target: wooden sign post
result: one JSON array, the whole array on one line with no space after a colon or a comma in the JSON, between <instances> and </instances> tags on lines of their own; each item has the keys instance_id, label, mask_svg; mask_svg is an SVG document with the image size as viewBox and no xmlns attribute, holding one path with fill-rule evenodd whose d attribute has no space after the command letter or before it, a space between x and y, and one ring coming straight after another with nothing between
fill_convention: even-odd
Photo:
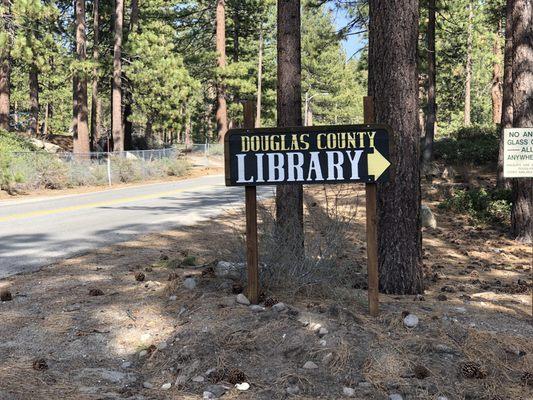
<instances>
[{"instance_id":1,"label":"wooden sign post","mask_svg":"<svg viewBox=\"0 0 533 400\"><path fill-rule=\"evenodd\" d=\"M257 218L256 186L263 185L300 184L333 184L362 182L366 184L367 240L368 272L368 293L370 314L374 316L378 314L378 262L376 206L376 183L386 181L389 176L389 138L391 134L390 127L374 123L374 118L372 98L365 99L365 124L304 127L254 128L254 104L250 102L246 103L244 109L244 128L229 130L225 136L225 174L227 186L244 186L246 195L246 240L248 279L248 297L253 304L258 302L259 292Z\"/></svg>"},{"instance_id":2,"label":"wooden sign post","mask_svg":"<svg viewBox=\"0 0 533 400\"><path fill-rule=\"evenodd\" d=\"M379 284L377 234L377 187L376 183L368 183L365 185L366 193L366 218L367 262L368 288L368 294L369 312L371 316L377 316L379 313ZM375 118L373 97L369 96L364 97L364 124L375 124Z\"/></svg>"},{"instance_id":3,"label":"wooden sign post","mask_svg":"<svg viewBox=\"0 0 533 400\"><path fill-rule=\"evenodd\" d=\"M245 202L246 224L246 252L248 280L247 291L248 298L252 304L257 304L259 296L259 283L258 260L258 247L257 224L257 203L256 186L245 186ZM244 102L244 128L254 128L255 124L255 104L250 101Z\"/></svg>"}]
</instances>

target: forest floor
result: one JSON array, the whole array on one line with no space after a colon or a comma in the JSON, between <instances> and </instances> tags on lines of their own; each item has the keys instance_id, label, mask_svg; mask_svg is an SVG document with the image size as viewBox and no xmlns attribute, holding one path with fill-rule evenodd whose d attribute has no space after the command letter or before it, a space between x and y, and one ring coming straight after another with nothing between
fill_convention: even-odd
<instances>
[{"instance_id":1,"label":"forest floor","mask_svg":"<svg viewBox=\"0 0 533 400\"><path fill-rule=\"evenodd\" d=\"M450 182L440 181L424 185L424 201L435 213L439 228L423 230L426 290L423 296L380 296L380 317L372 318L368 315L364 285L355 284L351 296L324 296L320 292L268 289L265 309L236 303L236 295L241 289L238 282L215 275L222 248L242 232L242 213L233 209L217 219L178 230L149 235L63 261L31 274L19 275L0 281L0 290L9 289L14 299L0 303L0 400L53 399L196 399L223 394L224 399L401 399L425 399L516 400L533 400L533 327L531 313L531 248L510 240L502 227L474 227L467 217L436 208ZM354 201L362 201L349 225L352 232L349 262L365 278L364 187L353 186ZM410 313L419 320L409 328L403 318ZM318 196L319 188L308 188L309 192ZM284 306L269 307L283 301Z\"/></svg>"}]
</instances>

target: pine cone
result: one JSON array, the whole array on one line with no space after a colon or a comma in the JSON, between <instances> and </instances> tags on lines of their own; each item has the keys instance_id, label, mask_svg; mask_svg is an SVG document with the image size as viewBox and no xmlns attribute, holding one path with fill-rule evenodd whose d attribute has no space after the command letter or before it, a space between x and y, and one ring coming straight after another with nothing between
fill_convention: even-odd
<instances>
[{"instance_id":1,"label":"pine cone","mask_svg":"<svg viewBox=\"0 0 533 400\"><path fill-rule=\"evenodd\" d=\"M471 379L484 379L487 375L486 371L479 363L473 362L466 362L461 365L460 372L463 377Z\"/></svg>"},{"instance_id":2,"label":"pine cone","mask_svg":"<svg viewBox=\"0 0 533 400\"><path fill-rule=\"evenodd\" d=\"M38 359L34 360L32 365L34 370L41 371L47 370L48 368L48 366L46 360L41 358L42 359Z\"/></svg>"},{"instance_id":3,"label":"pine cone","mask_svg":"<svg viewBox=\"0 0 533 400\"><path fill-rule=\"evenodd\" d=\"M247 378L244 372L238 369L232 369L228 371L226 378L228 382L234 385L240 383L245 382Z\"/></svg>"},{"instance_id":4,"label":"pine cone","mask_svg":"<svg viewBox=\"0 0 533 400\"><path fill-rule=\"evenodd\" d=\"M430 376L431 374L429 370L429 369L422 365L416 365L414 368L414 374L417 379L424 379Z\"/></svg>"},{"instance_id":5,"label":"pine cone","mask_svg":"<svg viewBox=\"0 0 533 400\"><path fill-rule=\"evenodd\" d=\"M264 303L265 307L269 308L278 303L279 303L278 299L277 299L273 297L267 297Z\"/></svg>"},{"instance_id":6,"label":"pine cone","mask_svg":"<svg viewBox=\"0 0 533 400\"><path fill-rule=\"evenodd\" d=\"M142 272L137 272L136 271L135 276L136 281L141 282L145 280L145 274Z\"/></svg>"}]
</instances>

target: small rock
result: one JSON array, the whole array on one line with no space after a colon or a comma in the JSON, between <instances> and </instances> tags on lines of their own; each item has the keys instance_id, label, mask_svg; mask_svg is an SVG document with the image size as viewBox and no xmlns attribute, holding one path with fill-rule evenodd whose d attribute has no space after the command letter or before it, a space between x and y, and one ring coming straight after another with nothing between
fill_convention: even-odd
<instances>
[{"instance_id":1,"label":"small rock","mask_svg":"<svg viewBox=\"0 0 533 400\"><path fill-rule=\"evenodd\" d=\"M324 365L328 365L333 359L333 353L328 353L322 358L322 362Z\"/></svg>"},{"instance_id":2,"label":"small rock","mask_svg":"<svg viewBox=\"0 0 533 400\"><path fill-rule=\"evenodd\" d=\"M388 400L403 400L403 397L399 394L391 394L390 396L389 394Z\"/></svg>"},{"instance_id":3,"label":"small rock","mask_svg":"<svg viewBox=\"0 0 533 400\"><path fill-rule=\"evenodd\" d=\"M417 294L413 300L414 301L425 301L425 299L423 295L419 294Z\"/></svg>"},{"instance_id":4,"label":"small rock","mask_svg":"<svg viewBox=\"0 0 533 400\"><path fill-rule=\"evenodd\" d=\"M455 310L456 312L461 313L466 313L467 311L468 310L464 307L456 307Z\"/></svg>"},{"instance_id":5,"label":"small rock","mask_svg":"<svg viewBox=\"0 0 533 400\"><path fill-rule=\"evenodd\" d=\"M162 385L161 388L163 390L169 390L171 388L172 384L170 383L166 383Z\"/></svg>"},{"instance_id":6,"label":"small rock","mask_svg":"<svg viewBox=\"0 0 533 400\"><path fill-rule=\"evenodd\" d=\"M437 397L437 400L447 400L449 399L445 396L441 396Z\"/></svg>"},{"instance_id":7,"label":"small rock","mask_svg":"<svg viewBox=\"0 0 533 400\"><path fill-rule=\"evenodd\" d=\"M245 382L237 384L234 386L240 391L245 391L249 389L250 387L249 383Z\"/></svg>"},{"instance_id":8,"label":"small rock","mask_svg":"<svg viewBox=\"0 0 533 400\"><path fill-rule=\"evenodd\" d=\"M201 383L204 382L205 378L202 376L197 376L193 378L192 377L192 381L197 383Z\"/></svg>"},{"instance_id":9,"label":"small rock","mask_svg":"<svg viewBox=\"0 0 533 400\"><path fill-rule=\"evenodd\" d=\"M419 321L418 317L417 316L413 314L410 314L406 316L403 321L405 326L410 329L414 328L418 325Z\"/></svg>"},{"instance_id":10,"label":"small rock","mask_svg":"<svg viewBox=\"0 0 533 400\"><path fill-rule=\"evenodd\" d=\"M196 279L189 277L190 278L186 278L183 283L184 287L188 289L189 290L193 290L196 288L197 284Z\"/></svg>"},{"instance_id":11,"label":"small rock","mask_svg":"<svg viewBox=\"0 0 533 400\"><path fill-rule=\"evenodd\" d=\"M278 303L273 305L272 308L273 310L277 312L281 312L285 310L287 308L285 304L281 302Z\"/></svg>"},{"instance_id":12,"label":"small rock","mask_svg":"<svg viewBox=\"0 0 533 400\"><path fill-rule=\"evenodd\" d=\"M355 390L353 388L347 387L343 387L343 395L347 397L353 397L355 394Z\"/></svg>"},{"instance_id":13,"label":"small rock","mask_svg":"<svg viewBox=\"0 0 533 400\"><path fill-rule=\"evenodd\" d=\"M203 394L203 395L202 399L205 400L215 399L216 398L214 394L208 391L204 391Z\"/></svg>"},{"instance_id":14,"label":"small rock","mask_svg":"<svg viewBox=\"0 0 533 400\"><path fill-rule=\"evenodd\" d=\"M158 344L157 347L158 350L163 350L167 348L168 346L166 342L162 342Z\"/></svg>"},{"instance_id":15,"label":"small rock","mask_svg":"<svg viewBox=\"0 0 533 400\"><path fill-rule=\"evenodd\" d=\"M139 357L141 357L141 358L146 356L148 354L147 350L143 350L139 352Z\"/></svg>"},{"instance_id":16,"label":"small rock","mask_svg":"<svg viewBox=\"0 0 533 400\"><path fill-rule=\"evenodd\" d=\"M10 301L14 298L13 297L10 291L6 289L0 291L0 301L4 302L5 301Z\"/></svg>"},{"instance_id":17,"label":"small rock","mask_svg":"<svg viewBox=\"0 0 533 400\"><path fill-rule=\"evenodd\" d=\"M236 280L240 280L245 268L244 264L237 264L224 261L219 261L214 268L215 275L219 278L232 279Z\"/></svg>"},{"instance_id":18,"label":"small rock","mask_svg":"<svg viewBox=\"0 0 533 400\"><path fill-rule=\"evenodd\" d=\"M371 388L372 386L373 385L369 382L364 381L360 382L359 381L358 387L363 388Z\"/></svg>"},{"instance_id":19,"label":"small rock","mask_svg":"<svg viewBox=\"0 0 533 400\"><path fill-rule=\"evenodd\" d=\"M327 345L327 341L323 339L319 341L319 343L321 346L325 346Z\"/></svg>"},{"instance_id":20,"label":"small rock","mask_svg":"<svg viewBox=\"0 0 533 400\"><path fill-rule=\"evenodd\" d=\"M210 385L204 390L207 392L209 392L213 394L215 398L221 397L226 392L226 388L224 386L220 385Z\"/></svg>"},{"instance_id":21,"label":"small rock","mask_svg":"<svg viewBox=\"0 0 533 400\"><path fill-rule=\"evenodd\" d=\"M296 385L289 385L286 389L287 394L292 395L297 395L300 391L299 387Z\"/></svg>"},{"instance_id":22,"label":"small rock","mask_svg":"<svg viewBox=\"0 0 533 400\"><path fill-rule=\"evenodd\" d=\"M171 301L175 301L177 300L177 296L175 295L171 295L170 297L169 295L169 300Z\"/></svg>"},{"instance_id":23,"label":"small rock","mask_svg":"<svg viewBox=\"0 0 533 400\"><path fill-rule=\"evenodd\" d=\"M314 323L310 325L310 329L314 332L318 332L322 327L320 323Z\"/></svg>"},{"instance_id":24,"label":"small rock","mask_svg":"<svg viewBox=\"0 0 533 400\"><path fill-rule=\"evenodd\" d=\"M249 307L252 312L262 312L266 310L266 308L262 306L258 305L250 305Z\"/></svg>"},{"instance_id":25,"label":"small rock","mask_svg":"<svg viewBox=\"0 0 533 400\"><path fill-rule=\"evenodd\" d=\"M326 329L327 328L321 327L318 332L318 334L321 338L322 337L328 334L330 332Z\"/></svg>"},{"instance_id":26,"label":"small rock","mask_svg":"<svg viewBox=\"0 0 533 400\"><path fill-rule=\"evenodd\" d=\"M104 292L101 290L97 288L93 288L89 290L89 295L92 296L100 296L104 295Z\"/></svg>"},{"instance_id":27,"label":"small rock","mask_svg":"<svg viewBox=\"0 0 533 400\"><path fill-rule=\"evenodd\" d=\"M143 382L143 387L147 389L153 389L153 384L150 384L152 383L145 381L147 382Z\"/></svg>"},{"instance_id":28,"label":"small rock","mask_svg":"<svg viewBox=\"0 0 533 400\"><path fill-rule=\"evenodd\" d=\"M244 294L241 293L236 296L236 302L240 304L246 305L250 305L250 301L248 299Z\"/></svg>"},{"instance_id":29,"label":"small rock","mask_svg":"<svg viewBox=\"0 0 533 400\"><path fill-rule=\"evenodd\" d=\"M132 363L130 362L126 362L128 361L124 362L121 364L121 368L123 369L127 369L131 367Z\"/></svg>"},{"instance_id":30,"label":"small rock","mask_svg":"<svg viewBox=\"0 0 533 400\"><path fill-rule=\"evenodd\" d=\"M422 227L429 227L435 229L437 228L437 222L435 217L431 210L428 206L422 204L421 209L420 217L421 219L421 223Z\"/></svg>"},{"instance_id":31,"label":"small rock","mask_svg":"<svg viewBox=\"0 0 533 400\"><path fill-rule=\"evenodd\" d=\"M307 361L303 366L304 369L317 369L318 367L318 365L311 361Z\"/></svg>"}]
</instances>

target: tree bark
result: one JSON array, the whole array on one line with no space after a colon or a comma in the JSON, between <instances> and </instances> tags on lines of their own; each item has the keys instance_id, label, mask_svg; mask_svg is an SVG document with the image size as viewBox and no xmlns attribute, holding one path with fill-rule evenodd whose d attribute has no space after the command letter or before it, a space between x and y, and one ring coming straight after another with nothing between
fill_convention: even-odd
<instances>
[{"instance_id":1,"label":"tree bark","mask_svg":"<svg viewBox=\"0 0 533 400\"><path fill-rule=\"evenodd\" d=\"M133 123L130 121L133 110L133 88L130 81L129 90L125 90L124 97L124 116L123 120L125 129L124 130L124 150L131 150L133 147ZM139 4L138 0L131 0L131 9L130 18L129 33L131 33L135 31L138 25L139 19ZM129 34L128 34L125 40L129 40Z\"/></svg>"},{"instance_id":2,"label":"tree bark","mask_svg":"<svg viewBox=\"0 0 533 400\"><path fill-rule=\"evenodd\" d=\"M433 148L436 126L436 113L437 109L436 104L436 54L435 47L436 25L436 0L429 0L428 7L428 29L427 33L428 37L428 81L427 104L427 115L425 125L425 135L423 157L423 166L428 167L433 157Z\"/></svg>"},{"instance_id":3,"label":"tree bark","mask_svg":"<svg viewBox=\"0 0 533 400\"><path fill-rule=\"evenodd\" d=\"M96 151L101 134L101 100L99 96L99 78L98 74L99 52L99 37L100 23L99 4L99 0L93 0L93 61L95 65L93 70L92 91L91 116L90 133L91 151Z\"/></svg>"},{"instance_id":4,"label":"tree bark","mask_svg":"<svg viewBox=\"0 0 533 400\"><path fill-rule=\"evenodd\" d=\"M467 48L465 72L466 72L465 83L464 111L464 125L467 126L471 125L471 91L472 69L472 56L473 34L473 6L470 0L468 6L469 13L467 31Z\"/></svg>"},{"instance_id":5,"label":"tree bark","mask_svg":"<svg viewBox=\"0 0 533 400\"><path fill-rule=\"evenodd\" d=\"M216 7L216 50L218 55L217 64L220 69L224 69L226 65L225 34L225 0L217 0ZM227 106L225 86L223 80L219 79L217 83L217 105L216 116L218 141L222 144L228 128Z\"/></svg>"},{"instance_id":6,"label":"tree bark","mask_svg":"<svg viewBox=\"0 0 533 400\"><path fill-rule=\"evenodd\" d=\"M369 0L370 15L369 36L369 95L374 97L376 122L390 124L394 135L391 139L391 177L389 182L378 185L378 244L380 279L380 290L385 293L396 294L414 294L423 292L423 273L422 269L420 211L421 198L419 160L420 126L418 120L419 101L418 94L417 49L419 16L417 0Z\"/></svg>"},{"instance_id":7,"label":"tree bark","mask_svg":"<svg viewBox=\"0 0 533 400\"><path fill-rule=\"evenodd\" d=\"M72 108L71 133L72 133L73 137L77 136L78 124L78 78L76 73L73 73L72 78L72 101L73 99Z\"/></svg>"},{"instance_id":8,"label":"tree bark","mask_svg":"<svg viewBox=\"0 0 533 400\"><path fill-rule=\"evenodd\" d=\"M1 17L3 21L3 30L8 34L7 42L7 46L3 49L0 50L0 129L9 130L10 96L11 60L11 50L12 32L10 20L11 20L10 12L11 8L11 4L10 0L3 0L2 3L4 7L4 11Z\"/></svg>"},{"instance_id":9,"label":"tree bark","mask_svg":"<svg viewBox=\"0 0 533 400\"><path fill-rule=\"evenodd\" d=\"M39 123L39 113L40 109L39 100L39 72L37 66L31 63L29 74L29 84L30 106L30 113L29 132L30 136L37 137L38 133Z\"/></svg>"},{"instance_id":10,"label":"tree bark","mask_svg":"<svg viewBox=\"0 0 533 400\"><path fill-rule=\"evenodd\" d=\"M260 28L259 38L258 55L258 63L257 86L257 91L256 112L256 116L255 127L261 127L261 118L262 96L262 87L263 65L263 35L262 28Z\"/></svg>"},{"instance_id":11,"label":"tree bark","mask_svg":"<svg viewBox=\"0 0 533 400\"><path fill-rule=\"evenodd\" d=\"M499 146L499 154L497 172L497 186L500 188L510 188L510 181L504 179L503 174L504 152L503 154L504 142L503 132L505 128L511 128L513 125L513 75L512 71L513 67L513 31L512 16L514 4L514 0L507 0L506 7L505 47L504 50L504 74L503 89L502 112L500 137Z\"/></svg>"},{"instance_id":12,"label":"tree bark","mask_svg":"<svg viewBox=\"0 0 533 400\"><path fill-rule=\"evenodd\" d=\"M533 127L533 0L515 0L513 10L513 127L520 128ZM513 190L513 205L511 217L513 235L520 241L531 242L533 225L532 219L533 199L532 178L525 179L514 179L512 184Z\"/></svg>"},{"instance_id":13,"label":"tree bark","mask_svg":"<svg viewBox=\"0 0 533 400\"><path fill-rule=\"evenodd\" d=\"M277 127L296 126L302 126L301 76L301 27L300 0L279 0L277 13ZM303 255L304 245L303 216L303 187L299 185L279 185L276 190L276 214L279 242L292 245L286 250L293 252L289 255L297 260Z\"/></svg>"},{"instance_id":14,"label":"tree bark","mask_svg":"<svg viewBox=\"0 0 533 400\"><path fill-rule=\"evenodd\" d=\"M77 129L73 137L73 149L74 153L88 153L90 150L89 140L88 117L87 77L84 72L77 72ZM76 24L76 49L78 60L81 64L86 61L86 32L85 9L85 0L76 0L75 4Z\"/></svg>"},{"instance_id":15,"label":"tree bark","mask_svg":"<svg viewBox=\"0 0 533 400\"><path fill-rule=\"evenodd\" d=\"M493 64L493 71L491 92L492 104L492 109L493 123L498 125L501 121L502 113L502 86L501 67L498 61L498 57L501 52L499 40L499 36L501 31L501 19L498 20L498 25L493 44L493 55L494 59Z\"/></svg>"},{"instance_id":16,"label":"tree bark","mask_svg":"<svg viewBox=\"0 0 533 400\"><path fill-rule=\"evenodd\" d=\"M123 29L123 22L124 0L115 0L114 43L113 72L112 97L112 121L113 151L124 151L124 139L122 113L122 90L121 86L122 82L122 64L121 60Z\"/></svg>"}]
</instances>

